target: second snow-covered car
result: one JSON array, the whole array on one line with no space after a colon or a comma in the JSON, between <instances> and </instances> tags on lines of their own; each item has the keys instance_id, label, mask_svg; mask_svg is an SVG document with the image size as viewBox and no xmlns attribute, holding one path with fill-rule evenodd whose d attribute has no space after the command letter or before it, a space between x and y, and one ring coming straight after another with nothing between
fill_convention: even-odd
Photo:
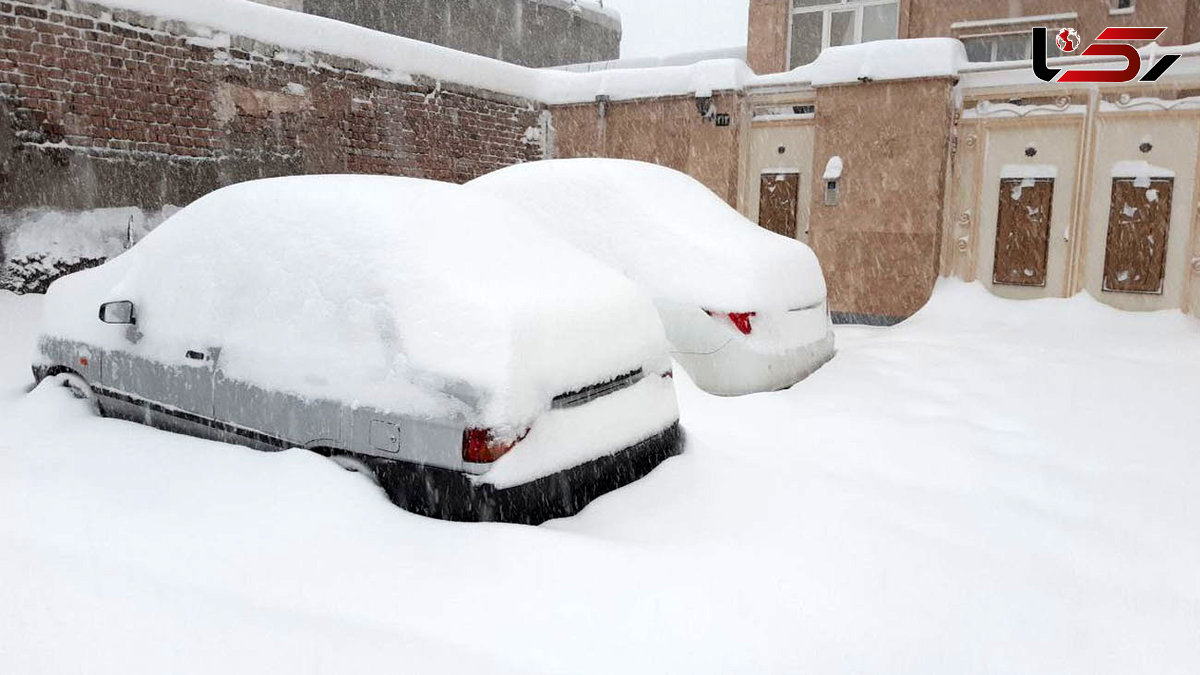
<instances>
[{"instance_id":1,"label":"second snow-covered car","mask_svg":"<svg viewBox=\"0 0 1200 675\"><path fill-rule=\"evenodd\" d=\"M471 182L467 186L507 200L547 228L638 282L655 298L675 357L699 387L713 394L735 395L786 388L797 383L834 356L834 338L827 305L824 276L814 253L803 243L759 228L693 178L668 168L635 161L607 159L568 159L536 162L504 168Z\"/></svg>"},{"instance_id":2,"label":"second snow-covered car","mask_svg":"<svg viewBox=\"0 0 1200 675\"><path fill-rule=\"evenodd\" d=\"M253 181L218 190L183 209L124 254L96 268L63 277L50 287L34 373L39 381L52 377L96 401L102 414L266 450L306 447L374 475L395 503L419 513L450 519L534 523L575 513L594 498L640 477L681 448L678 414L665 338L652 302L628 280L523 222L524 216L461 186L404 178L316 176Z\"/></svg>"}]
</instances>

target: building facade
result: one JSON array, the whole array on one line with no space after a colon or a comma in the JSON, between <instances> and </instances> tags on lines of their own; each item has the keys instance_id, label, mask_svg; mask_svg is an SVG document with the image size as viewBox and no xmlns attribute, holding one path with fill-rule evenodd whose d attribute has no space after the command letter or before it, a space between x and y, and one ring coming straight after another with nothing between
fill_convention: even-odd
<instances>
[{"instance_id":1,"label":"building facade","mask_svg":"<svg viewBox=\"0 0 1200 675\"><path fill-rule=\"evenodd\" d=\"M690 172L764 228L807 242L820 258L828 283L831 310L838 321L891 324L913 314L928 300L939 275L980 282L997 295L1021 299L1067 297L1084 290L1102 302L1126 310L1179 309L1200 316L1200 159L1200 44L1170 50L1183 56L1158 83L1098 84L1045 83L1033 74L1030 62L963 63L952 71L814 83L811 71L752 79L744 87L711 92L712 115L699 115L689 97L656 98L554 108L557 156L617 156L654 161ZM929 45L901 42L890 53L898 59L925 52ZM1096 68L1115 68L1118 62L1088 64Z\"/></svg>"},{"instance_id":2,"label":"building facade","mask_svg":"<svg viewBox=\"0 0 1200 675\"><path fill-rule=\"evenodd\" d=\"M823 48L883 39L938 37L953 37L962 41L972 62L1025 60L1031 57L1030 28L1041 25L1073 26L1086 42L1108 26L1165 26L1169 29L1158 42L1163 45L1191 44L1200 40L1200 3L1195 0L750 0L748 63L759 74L780 72L811 63ZM1058 53L1051 39L1050 54Z\"/></svg>"},{"instance_id":3,"label":"building facade","mask_svg":"<svg viewBox=\"0 0 1200 675\"><path fill-rule=\"evenodd\" d=\"M257 0L263 3L334 19L459 50L531 67L546 67L618 59L620 50L621 24L619 15L590 0Z\"/></svg>"}]
</instances>

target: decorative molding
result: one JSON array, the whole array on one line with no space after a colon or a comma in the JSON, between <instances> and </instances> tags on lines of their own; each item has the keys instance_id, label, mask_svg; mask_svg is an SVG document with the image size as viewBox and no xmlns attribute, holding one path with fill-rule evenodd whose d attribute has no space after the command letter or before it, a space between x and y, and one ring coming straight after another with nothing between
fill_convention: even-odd
<instances>
[{"instance_id":1,"label":"decorative molding","mask_svg":"<svg viewBox=\"0 0 1200 675\"><path fill-rule=\"evenodd\" d=\"M1193 110L1200 109L1200 97L1189 97L1171 100L1151 97L1133 97L1127 93L1122 93L1116 101L1102 101L1099 108L1103 112L1128 111L1144 110L1149 111L1167 111L1188 109Z\"/></svg>"},{"instance_id":2,"label":"decorative molding","mask_svg":"<svg viewBox=\"0 0 1200 675\"><path fill-rule=\"evenodd\" d=\"M987 100L979 101L975 107L964 111L964 117L971 119L988 118L1020 118L1043 115L1081 115L1086 114L1086 106L1081 104L1072 105L1068 97L1058 97L1054 104L1018 105L1010 103L993 103Z\"/></svg>"}]
</instances>

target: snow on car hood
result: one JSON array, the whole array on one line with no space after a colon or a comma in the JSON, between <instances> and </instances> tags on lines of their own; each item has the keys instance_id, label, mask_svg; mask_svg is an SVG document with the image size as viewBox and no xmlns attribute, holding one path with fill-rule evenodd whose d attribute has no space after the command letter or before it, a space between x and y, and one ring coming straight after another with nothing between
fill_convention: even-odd
<instances>
[{"instance_id":1,"label":"snow on car hood","mask_svg":"<svg viewBox=\"0 0 1200 675\"><path fill-rule=\"evenodd\" d=\"M665 339L653 305L631 282L565 244L524 223L523 217L483 194L455 185L414 179L358 176L307 176L253 181L218 190L182 210L121 256L97 268L64 277L51 286L45 305L44 334L111 348L128 349L170 363L183 363L186 350L220 348L219 365L228 376L313 397L330 397L410 414L439 415L461 411L463 403L440 392L468 390L485 393L472 421L501 427L526 423L548 406L553 396L625 373L664 353ZM99 304L130 299L137 308L136 346L123 326L106 325L96 319Z\"/></svg>"},{"instance_id":2,"label":"snow on car hood","mask_svg":"<svg viewBox=\"0 0 1200 675\"><path fill-rule=\"evenodd\" d=\"M472 181L467 187L495 194L534 216L536 221L631 277L657 298L718 311L757 311L807 307L824 299L826 290L823 274L815 255L804 243L769 232L746 219L698 181L672 169L637 161L604 159L569 159L544 161L507 167Z\"/></svg>"}]
</instances>

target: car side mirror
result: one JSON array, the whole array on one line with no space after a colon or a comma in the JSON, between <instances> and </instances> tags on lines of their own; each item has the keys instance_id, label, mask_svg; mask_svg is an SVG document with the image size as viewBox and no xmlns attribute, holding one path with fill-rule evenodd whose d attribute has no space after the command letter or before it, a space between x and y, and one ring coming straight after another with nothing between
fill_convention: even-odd
<instances>
[{"instance_id":1,"label":"car side mirror","mask_svg":"<svg viewBox=\"0 0 1200 675\"><path fill-rule=\"evenodd\" d=\"M128 301L119 301L101 304L99 311L99 318L102 322L110 324L115 324L136 325L136 319L133 302Z\"/></svg>"}]
</instances>

